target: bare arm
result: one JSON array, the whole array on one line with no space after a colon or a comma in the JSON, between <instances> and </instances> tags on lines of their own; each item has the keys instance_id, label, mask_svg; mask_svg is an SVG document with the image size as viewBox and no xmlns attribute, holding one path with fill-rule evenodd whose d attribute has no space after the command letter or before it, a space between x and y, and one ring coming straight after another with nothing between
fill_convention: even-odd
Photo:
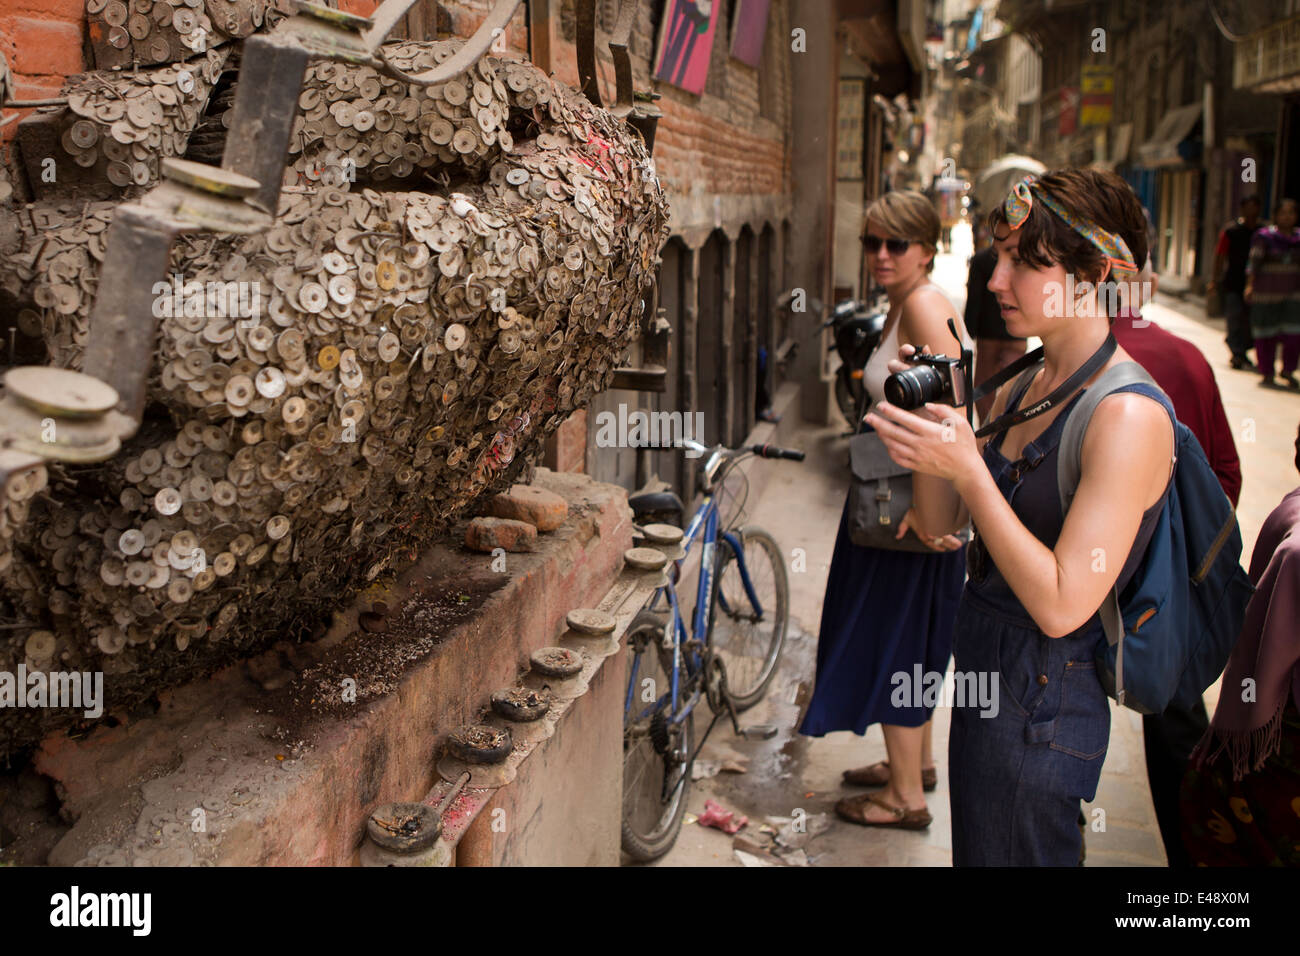
<instances>
[{"instance_id":1,"label":"bare arm","mask_svg":"<svg viewBox=\"0 0 1300 956\"><path fill-rule=\"evenodd\" d=\"M1135 540L1144 511L1158 498L1168 481L1173 453L1173 434L1167 413L1156 403L1142 396L1122 393L1105 398L1098 406L1083 442L1081 479L1055 548L1050 550L1021 523L987 471L954 482L969 507L989 554L1027 612L1048 637L1068 635L1089 620L1114 585Z\"/></svg>"},{"instance_id":2,"label":"bare arm","mask_svg":"<svg viewBox=\"0 0 1300 956\"><path fill-rule=\"evenodd\" d=\"M947 319L953 316L960 332L965 330L962 320L956 318L945 296L927 289L924 294L914 295L905 303L901 317L900 341L919 347L928 347L932 354L956 354L960 347L947 327ZM913 509L917 526L924 530L923 534L948 535L963 527L969 521L964 505L948 480L916 472L913 476Z\"/></svg>"},{"instance_id":3,"label":"bare arm","mask_svg":"<svg viewBox=\"0 0 1300 956\"><path fill-rule=\"evenodd\" d=\"M1142 514L1159 496L1168 480L1173 452L1173 435L1168 416L1160 405L1143 396L1123 393L1107 397L1099 404L1083 442L1081 481L1056 545L1050 550L1020 521L982 462L972 430L953 408L929 404L926 417L883 404L873 415L873 422L895 461L917 472L948 479L966 504L989 554L1028 613L1047 636L1065 636L1087 622L1114 584L1136 537ZM950 427L939 423L946 418L958 418Z\"/></svg>"}]
</instances>

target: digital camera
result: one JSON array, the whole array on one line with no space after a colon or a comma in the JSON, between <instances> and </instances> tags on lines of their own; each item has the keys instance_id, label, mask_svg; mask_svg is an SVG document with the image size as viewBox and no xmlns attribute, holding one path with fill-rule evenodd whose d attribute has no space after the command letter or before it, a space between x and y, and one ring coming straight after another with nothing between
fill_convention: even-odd
<instances>
[{"instance_id":1,"label":"digital camera","mask_svg":"<svg viewBox=\"0 0 1300 956\"><path fill-rule=\"evenodd\" d=\"M961 357L954 358L943 355L926 355L918 348L908 360L914 367L890 375L884 382L884 396L889 403L905 410L914 410L929 402L961 407L970 404L970 390L972 358L970 350L963 347Z\"/></svg>"}]
</instances>

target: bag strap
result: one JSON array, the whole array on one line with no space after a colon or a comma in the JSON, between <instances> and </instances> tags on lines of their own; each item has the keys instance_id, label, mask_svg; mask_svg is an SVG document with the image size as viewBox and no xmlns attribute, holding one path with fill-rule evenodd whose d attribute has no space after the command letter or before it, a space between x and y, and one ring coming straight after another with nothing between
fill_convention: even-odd
<instances>
[{"instance_id":1,"label":"bag strap","mask_svg":"<svg viewBox=\"0 0 1300 956\"><path fill-rule=\"evenodd\" d=\"M1092 416L1100 402L1114 391L1132 384L1145 384L1158 388L1154 380L1137 362L1128 361L1116 365L1101 375L1094 384L1085 389L1075 405L1068 414L1059 444L1057 471L1058 490L1063 512L1067 512L1081 477L1081 454L1084 437Z\"/></svg>"},{"instance_id":2,"label":"bag strap","mask_svg":"<svg viewBox=\"0 0 1300 956\"><path fill-rule=\"evenodd\" d=\"M1139 364L1130 361L1118 364L1102 374L1093 385L1085 389L1075 406L1069 411L1058 448L1057 475L1058 491L1063 515L1067 514L1081 477L1081 449L1088 425L1099 403L1110 394L1128 385L1142 383L1158 388L1154 380ZM1108 645L1117 646L1115 675L1117 703L1123 706L1125 694L1123 682L1123 639L1125 630L1118 600L1117 581L1103 600L1099 612Z\"/></svg>"}]
</instances>

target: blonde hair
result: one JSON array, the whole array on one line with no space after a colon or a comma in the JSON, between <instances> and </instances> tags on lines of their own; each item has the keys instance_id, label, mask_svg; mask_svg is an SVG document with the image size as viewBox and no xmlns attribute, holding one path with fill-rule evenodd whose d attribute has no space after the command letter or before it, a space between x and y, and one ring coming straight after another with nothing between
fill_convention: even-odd
<instances>
[{"instance_id":1,"label":"blonde hair","mask_svg":"<svg viewBox=\"0 0 1300 956\"><path fill-rule=\"evenodd\" d=\"M927 272L932 271L941 231L940 219L931 201L923 194L914 190L890 191L871 201L865 209L863 236L865 237L867 224L874 221L892 238L904 238L920 243L927 254L932 257L927 265Z\"/></svg>"}]
</instances>

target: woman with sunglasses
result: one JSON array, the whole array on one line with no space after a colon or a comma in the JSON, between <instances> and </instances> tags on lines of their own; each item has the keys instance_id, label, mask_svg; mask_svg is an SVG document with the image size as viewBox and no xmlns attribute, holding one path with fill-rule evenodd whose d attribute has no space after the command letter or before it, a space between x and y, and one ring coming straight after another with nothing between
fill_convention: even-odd
<instances>
[{"instance_id":1,"label":"woman with sunglasses","mask_svg":"<svg viewBox=\"0 0 1300 956\"><path fill-rule=\"evenodd\" d=\"M898 537L913 533L928 545L930 552L897 551L858 546L849 538L847 502L834 547L822 613L815 690L800 732L814 736L847 729L862 735L871 724L881 723L888 760L843 773L847 785L884 788L883 793L848 797L837 802L836 813L851 823L922 830L932 822L923 793L937 786L929 722L934 707L916 706L910 693L903 706L895 706L898 673L911 680L915 672L942 675L947 667L964 566L961 542L952 535L927 535L911 511L900 524ZM868 205L863 242L872 276L887 291L890 307L881 342L864 369L864 384L873 402L882 401L888 363L903 342L925 343L938 352L957 353L960 348L946 326L951 317L961 329L961 318L940 288L929 280L940 232L939 218L926 196L911 192L890 192Z\"/></svg>"},{"instance_id":2,"label":"woman with sunglasses","mask_svg":"<svg viewBox=\"0 0 1300 956\"><path fill-rule=\"evenodd\" d=\"M1102 399L1084 435L1081 478L1068 512L1062 516L1055 473L1063 425L1081 391L1104 371L1132 358L1116 345L1095 285L1103 280L1131 280L1148 253L1144 216L1132 189L1112 173L1064 168L1020 182L990 217L998 260L989 283L1012 334L1042 338L1044 362L999 389L989 418L992 435L978 441L960 410L931 404L914 413L882 404L869 416L896 462L914 470L914 507L923 524L938 533L973 520L977 536L969 547L969 580L962 596L954 643L955 670L990 675L1001 693L995 716L960 705L953 710L949 749L953 860L956 865L1077 865L1081 858L1080 802L1094 798L1108 744L1110 707L1093 662L1104 633L1097 612L1111 586L1124 586L1143 556L1173 474L1173 410L1163 392L1142 382Z\"/></svg>"}]
</instances>

